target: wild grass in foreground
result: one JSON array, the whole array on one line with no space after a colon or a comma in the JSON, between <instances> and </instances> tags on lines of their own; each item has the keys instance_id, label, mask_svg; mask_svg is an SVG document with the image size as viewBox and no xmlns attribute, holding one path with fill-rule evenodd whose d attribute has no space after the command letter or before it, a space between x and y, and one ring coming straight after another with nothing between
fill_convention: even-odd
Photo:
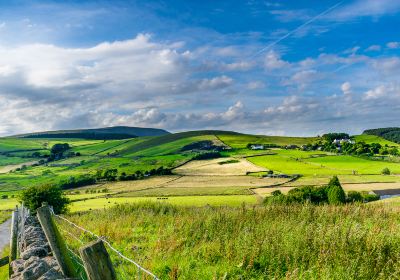
<instances>
[{"instance_id":1,"label":"wild grass in foreground","mask_svg":"<svg viewBox=\"0 0 400 280\"><path fill-rule=\"evenodd\" d=\"M0 224L1 224L7 220L11 218L11 211L0 211Z\"/></svg>"},{"instance_id":2,"label":"wild grass in foreground","mask_svg":"<svg viewBox=\"0 0 400 280\"><path fill-rule=\"evenodd\" d=\"M67 218L108 239L127 256L131 257L163 279L400 279L400 215L395 211L387 207L351 204L343 206L318 206L306 205L242 207L182 207L161 203L141 202L143 203L120 205L109 209L71 215Z\"/></svg>"}]
</instances>

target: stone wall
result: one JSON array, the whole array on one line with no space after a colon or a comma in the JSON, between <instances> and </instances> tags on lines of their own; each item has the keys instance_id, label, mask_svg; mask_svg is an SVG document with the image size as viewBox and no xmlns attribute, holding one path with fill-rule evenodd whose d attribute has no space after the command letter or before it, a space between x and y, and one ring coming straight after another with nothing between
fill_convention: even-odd
<instances>
[{"instance_id":1,"label":"stone wall","mask_svg":"<svg viewBox=\"0 0 400 280\"><path fill-rule=\"evenodd\" d=\"M18 237L18 243L20 251L20 257L11 263L11 267L13 272L9 280L57 280L66 279L61 272L56 259L53 257L45 235L36 217L32 216L28 216L21 227L22 231Z\"/></svg>"}]
</instances>

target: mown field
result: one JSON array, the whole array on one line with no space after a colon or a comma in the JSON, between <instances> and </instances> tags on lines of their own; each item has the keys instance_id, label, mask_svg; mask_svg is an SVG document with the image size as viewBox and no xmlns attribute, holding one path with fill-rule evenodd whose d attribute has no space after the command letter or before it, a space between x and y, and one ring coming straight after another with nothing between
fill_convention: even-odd
<instances>
[{"instance_id":1,"label":"mown field","mask_svg":"<svg viewBox=\"0 0 400 280\"><path fill-rule=\"evenodd\" d=\"M99 210L67 216L74 222L106 238L125 255L134 259L157 275L162 279L398 279L400 275L400 227L397 210L387 207L362 205L332 206L275 206L255 207L251 206L233 207L189 207L172 205L168 203L156 203L143 202L136 204L120 205L104 210ZM132 267L122 263L117 268L117 272L128 271L132 275L136 273ZM67 236L69 244L78 243ZM114 261L119 259L112 254Z\"/></svg>"}]
</instances>

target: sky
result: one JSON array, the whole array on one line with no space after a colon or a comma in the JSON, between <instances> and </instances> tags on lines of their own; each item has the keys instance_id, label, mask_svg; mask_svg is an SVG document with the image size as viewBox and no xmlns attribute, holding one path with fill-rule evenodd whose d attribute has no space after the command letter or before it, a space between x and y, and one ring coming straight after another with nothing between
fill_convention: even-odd
<instances>
[{"instance_id":1,"label":"sky","mask_svg":"<svg viewBox=\"0 0 400 280\"><path fill-rule=\"evenodd\" d=\"M269 135L308 136L337 131L357 134L366 129L382 127L399 126L400 96L400 0L376 0L310 1L303 0L193 1L187 0L151 1L82 1L45 1L24 0L10 1L0 0L0 136L37 131L61 129L90 128L121 125L164 128L172 132L206 129L218 129Z\"/></svg>"}]
</instances>

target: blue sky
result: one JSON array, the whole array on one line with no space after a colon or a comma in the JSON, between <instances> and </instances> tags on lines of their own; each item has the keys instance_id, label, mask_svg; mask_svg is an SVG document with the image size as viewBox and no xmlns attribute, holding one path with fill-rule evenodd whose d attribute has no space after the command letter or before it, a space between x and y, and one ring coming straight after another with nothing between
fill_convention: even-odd
<instances>
[{"instance_id":1,"label":"blue sky","mask_svg":"<svg viewBox=\"0 0 400 280\"><path fill-rule=\"evenodd\" d=\"M174 131L202 129L221 129L263 134L296 135L314 135L332 131L359 133L368 128L399 126L400 90L400 0L302 1L0 1L0 131L1 135L43 130L123 125L159 127Z\"/></svg>"}]
</instances>

